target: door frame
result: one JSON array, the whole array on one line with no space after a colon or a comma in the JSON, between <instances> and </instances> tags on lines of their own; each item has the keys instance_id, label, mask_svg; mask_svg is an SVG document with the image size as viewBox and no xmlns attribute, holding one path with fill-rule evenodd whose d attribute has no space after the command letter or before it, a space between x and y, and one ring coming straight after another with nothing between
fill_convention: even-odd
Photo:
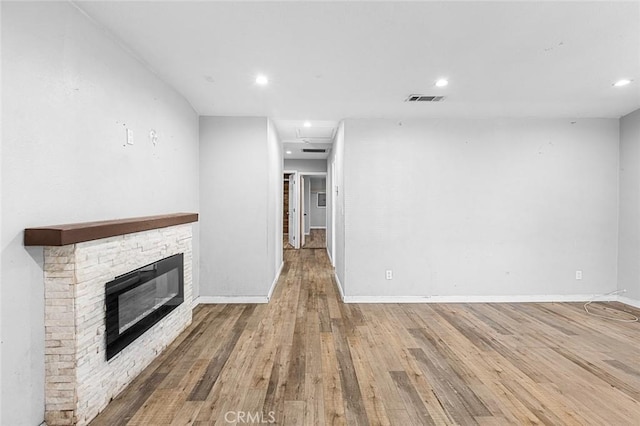
<instances>
[{"instance_id":1,"label":"door frame","mask_svg":"<svg viewBox=\"0 0 640 426\"><path fill-rule=\"evenodd\" d=\"M324 177L326 182L328 176L328 172L307 172L296 170L291 170L287 169L283 170L282 177L284 180L284 175L287 174L294 175L294 179L297 181L295 200L295 207L296 212L294 215L295 219L292 221L292 217L289 218L289 234L291 234L292 228L292 222L294 222L293 231L296 235L294 249L300 249L301 235L304 231L301 226L300 216L305 212L302 211L301 200L304 191L300 189L300 176L308 176ZM325 215L325 232L329 232L327 225L328 218L328 211ZM283 209L283 215L280 219L281 223L283 221L285 213ZM326 193L330 192L327 188Z\"/></svg>"},{"instance_id":2,"label":"door frame","mask_svg":"<svg viewBox=\"0 0 640 426\"><path fill-rule=\"evenodd\" d=\"M305 244L306 236L306 221L305 219L308 215L306 211L306 205L305 201L306 197L306 180L304 174L299 174L299 179L298 183L299 193L298 201L300 206L299 211L299 242L300 240L299 248L303 248Z\"/></svg>"},{"instance_id":3,"label":"door frame","mask_svg":"<svg viewBox=\"0 0 640 426\"><path fill-rule=\"evenodd\" d=\"M299 198L299 186L300 185L296 184L294 191L294 207L295 211L293 215L289 217L289 230L288 228L289 241L291 241L292 232L294 237L298 237L298 231L300 227L298 215L299 209L299 201L295 201ZM298 173L296 170L283 170L282 178L284 181L284 175L288 174L292 176L295 182L299 184ZM294 249L299 249L299 238L295 238L295 244L293 245ZM280 218L281 222L284 220L284 216L285 212L283 210L283 217ZM291 203L291 198L288 202ZM287 210L287 214L289 213ZM291 180L290 183L291 186Z\"/></svg>"},{"instance_id":4,"label":"door frame","mask_svg":"<svg viewBox=\"0 0 640 426\"><path fill-rule=\"evenodd\" d=\"M327 229L327 232L331 232L331 248L329 257L332 266L336 267L335 260L336 237L335 233L336 213L336 205L337 195L335 190L336 184L335 159L328 161L328 170L331 174L331 186L328 190L331 206L331 230Z\"/></svg>"},{"instance_id":5,"label":"door frame","mask_svg":"<svg viewBox=\"0 0 640 426\"><path fill-rule=\"evenodd\" d=\"M326 190L326 184L327 180L328 172L314 172L296 171L298 176L313 177L325 177L325 192ZM305 213L302 209L301 202L303 196L304 188L302 188L301 193L297 198L297 210L301 216ZM325 213L325 232L328 232L327 225L327 213ZM300 232L304 233L304 229L299 226L297 230ZM295 240L299 243L301 239L299 234L297 239ZM309 221L310 219L310 215L308 215ZM299 185L299 189L302 187ZM301 248L300 246L295 248Z\"/></svg>"}]
</instances>

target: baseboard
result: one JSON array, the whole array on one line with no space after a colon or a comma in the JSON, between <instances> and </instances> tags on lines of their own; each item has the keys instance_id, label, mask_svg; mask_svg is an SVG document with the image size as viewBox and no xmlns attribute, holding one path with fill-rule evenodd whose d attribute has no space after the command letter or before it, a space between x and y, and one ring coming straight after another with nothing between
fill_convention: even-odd
<instances>
[{"instance_id":1,"label":"baseboard","mask_svg":"<svg viewBox=\"0 0 640 426\"><path fill-rule=\"evenodd\" d=\"M200 296L194 300L193 307L194 307L200 304L259 304L268 303L269 301L268 296Z\"/></svg>"},{"instance_id":2,"label":"baseboard","mask_svg":"<svg viewBox=\"0 0 640 426\"><path fill-rule=\"evenodd\" d=\"M192 308L194 308L200 304L259 304L268 303L272 296L272 294L279 279L284 266L284 262L282 262L272 283L267 296L200 296L195 299L192 304Z\"/></svg>"},{"instance_id":3,"label":"baseboard","mask_svg":"<svg viewBox=\"0 0 640 426\"><path fill-rule=\"evenodd\" d=\"M593 294L579 294L575 295L519 295L497 296L343 296L344 303L445 303L525 303L548 302L586 302L596 297L600 300L617 300L616 296L612 295L607 297Z\"/></svg>"},{"instance_id":4,"label":"baseboard","mask_svg":"<svg viewBox=\"0 0 640 426\"><path fill-rule=\"evenodd\" d=\"M590 294L576 295L542 295L520 296L405 296L345 296L338 275L334 274L341 300L345 303L376 303L380 304L397 303L515 303L570 302L586 302L593 299L600 301L617 301L633 307L640 308L640 301L626 297L612 295L608 297ZM271 298L284 264L282 264L275 280L267 296L199 296L192 302L192 309L201 304L257 304L268 303Z\"/></svg>"},{"instance_id":5,"label":"baseboard","mask_svg":"<svg viewBox=\"0 0 640 426\"><path fill-rule=\"evenodd\" d=\"M335 266L333 260L333 259L330 252L328 247L325 247L327 254L328 257L330 261L330 264L333 266Z\"/></svg>"},{"instance_id":6,"label":"baseboard","mask_svg":"<svg viewBox=\"0 0 640 426\"><path fill-rule=\"evenodd\" d=\"M284 262L282 262L277 272L273 282L268 293L267 298L267 302L271 300L272 295L279 280L282 271L284 266Z\"/></svg>"},{"instance_id":7,"label":"baseboard","mask_svg":"<svg viewBox=\"0 0 640 426\"><path fill-rule=\"evenodd\" d=\"M617 296L617 301L636 308L640 308L640 301L623 296Z\"/></svg>"},{"instance_id":8,"label":"baseboard","mask_svg":"<svg viewBox=\"0 0 640 426\"><path fill-rule=\"evenodd\" d=\"M326 229L326 226L311 226L310 229Z\"/></svg>"},{"instance_id":9,"label":"baseboard","mask_svg":"<svg viewBox=\"0 0 640 426\"><path fill-rule=\"evenodd\" d=\"M334 272L334 277L336 281L337 286L339 291L340 296L342 301L346 303L345 298L343 291L342 284L340 281L339 276L338 278L337 273Z\"/></svg>"}]
</instances>

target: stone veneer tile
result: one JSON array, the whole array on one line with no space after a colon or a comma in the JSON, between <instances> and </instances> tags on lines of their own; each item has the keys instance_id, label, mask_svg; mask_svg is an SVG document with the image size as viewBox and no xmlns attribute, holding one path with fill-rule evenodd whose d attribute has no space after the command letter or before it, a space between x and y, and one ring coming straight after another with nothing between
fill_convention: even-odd
<instances>
[{"instance_id":1,"label":"stone veneer tile","mask_svg":"<svg viewBox=\"0 0 640 426\"><path fill-rule=\"evenodd\" d=\"M46 373L45 384L46 422L50 425L83 425L88 423L191 323L192 287L192 232L190 224L180 225L59 247L45 247L45 369ZM184 303L109 361L106 361L105 322L105 284L119 275L177 253L184 253Z\"/></svg>"}]
</instances>

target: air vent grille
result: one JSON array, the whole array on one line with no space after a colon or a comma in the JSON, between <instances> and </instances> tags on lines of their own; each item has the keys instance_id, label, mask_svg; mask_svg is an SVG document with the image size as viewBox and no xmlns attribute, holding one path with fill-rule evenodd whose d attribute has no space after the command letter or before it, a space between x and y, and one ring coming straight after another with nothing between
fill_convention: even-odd
<instances>
[{"instance_id":1,"label":"air vent grille","mask_svg":"<svg viewBox=\"0 0 640 426\"><path fill-rule=\"evenodd\" d=\"M326 151L326 149L318 149L306 148L301 150L303 151L301 152L306 153L325 153Z\"/></svg>"},{"instance_id":2,"label":"air vent grille","mask_svg":"<svg viewBox=\"0 0 640 426\"><path fill-rule=\"evenodd\" d=\"M405 100L407 102L439 102L444 101L445 97L443 96L433 96L425 95L413 94L408 96Z\"/></svg>"}]
</instances>

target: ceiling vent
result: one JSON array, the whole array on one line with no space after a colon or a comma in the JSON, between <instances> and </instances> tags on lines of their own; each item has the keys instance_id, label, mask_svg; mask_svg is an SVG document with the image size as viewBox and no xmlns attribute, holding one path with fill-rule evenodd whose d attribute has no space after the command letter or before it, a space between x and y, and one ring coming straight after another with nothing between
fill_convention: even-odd
<instances>
[{"instance_id":1,"label":"ceiling vent","mask_svg":"<svg viewBox=\"0 0 640 426\"><path fill-rule=\"evenodd\" d=\"M326 149L318 149L306 148L301 150L303 151L301 152L306 153L326 153Z\"/></svg>"},{"instance_id":2,"label":"ceiling vent","mask_svg":"<svg viewBox=\"0 0 640 426\"><path fill-rule=\"evenodd\" d=\"M444 101L445 97L443 96L432 96L415 94L411 94L406 100L405 98L405 102L439 102Z\"/></svg>"}]
</instances>

